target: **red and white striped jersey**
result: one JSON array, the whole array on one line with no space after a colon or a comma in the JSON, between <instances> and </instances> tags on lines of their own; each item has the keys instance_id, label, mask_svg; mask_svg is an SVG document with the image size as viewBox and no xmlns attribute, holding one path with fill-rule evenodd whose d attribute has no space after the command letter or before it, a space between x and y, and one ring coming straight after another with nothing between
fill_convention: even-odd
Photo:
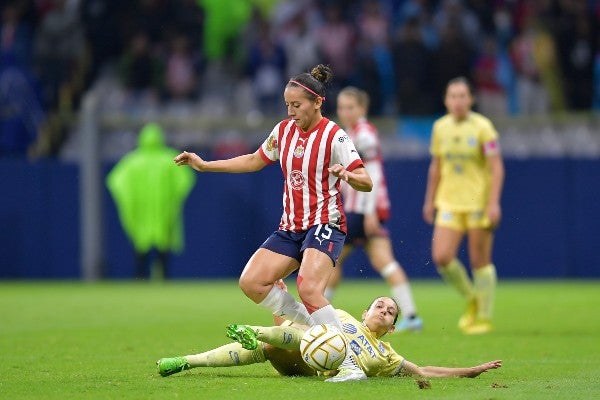
<instances>
[{"instance_id":1,"label":"red and white striped jersey","mask_svg":"<svg viewBox=\"0 0 600 400\"><path fill-rule=\"evenodd\" d=\"M345 211L364 215L376 213L381 221L386 221L389 217L391 207L384 172L383 162L380 143L376 127L364 118L361 118L358 122L348 133L363 160L366 169L370 176L373 183L373 188L371 192L360 192L355 190L349 185L342 181L341 189Z\"/></svg>"},{"instance_id":2,"label":"red and white striped jersey","mask_svg":"<svg viewBox=\"0 0 600 400\"><path fill-rule=\"evenodd\" d=\"M288 119L277 124L269 136L261 145L259 152L264 161L269 164L280 161L284 179L283 202L283 212L279 228L281 230L300 232L319 224L329 224L346 233L346 219L343 209L339 189L341 180L329 172L327 168L340 163L348 172L364 165L349 136L333 121L323 118L313 130L304 133L293 120Z\"/></svg>"}]
</instances>

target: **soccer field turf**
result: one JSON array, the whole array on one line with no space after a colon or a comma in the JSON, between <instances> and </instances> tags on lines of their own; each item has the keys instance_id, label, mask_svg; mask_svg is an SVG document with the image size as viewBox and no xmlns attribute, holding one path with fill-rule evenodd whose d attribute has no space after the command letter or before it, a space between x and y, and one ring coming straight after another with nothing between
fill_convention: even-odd
<instances>
[{"instance_id":1,"label":"soccer field turf","mask_svg":"<svg viewBox=\"0 0 600 400\"><path fill-rule=\"evenodd\" d=\"M495 317L495 333L470 338L459 333L456 324L463 305L458 295L439 281L413 281L413 290L420 313L425 321L425 330L418 334L394 334L386 338L402 356L420 365L469 366L495 359L503 359L503 367L474 378L431 379L431 389L419 389L412 378L371 378L367 381L336 384L322 382L322 378L288 378L278 376L269 363L240 367L195 369L164 378L156 374L155 361L161 357L198 353L229 342L223 328L230 323L272 324L267 311L255 305L242 294L235 281L184 281L161 283L112 282L92 284L73 282L0 282L0 397L6 399L164 399L171 398L214 399L386 399L390 398L449 399L600 399L600 282L501 281L498 288ZM333 304L357 316L378 295L387 295L388 289L381 280L344 281ZM296 296L296 289L291 284L290 292Z\"/></svg>"}]
</instances>

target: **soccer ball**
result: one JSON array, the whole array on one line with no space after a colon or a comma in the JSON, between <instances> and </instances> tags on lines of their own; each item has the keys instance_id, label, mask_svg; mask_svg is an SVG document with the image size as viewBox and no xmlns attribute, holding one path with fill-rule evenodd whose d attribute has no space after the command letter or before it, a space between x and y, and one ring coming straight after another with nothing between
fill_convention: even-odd
<instances>
[{"instance_id":1,"label":"soccer ball","mask_svg":"<svg viewBox=\"0 0 600 400\"><path fill-rule=\"evenodd\" d=\"M346 356L347 348L345 338L339 329L334 326L328 324L314 325L304 333L300 345L300 350L302 358L309 366L319 371L327 371L337 369L341 364Z\"/></svg>"}]
</instances>

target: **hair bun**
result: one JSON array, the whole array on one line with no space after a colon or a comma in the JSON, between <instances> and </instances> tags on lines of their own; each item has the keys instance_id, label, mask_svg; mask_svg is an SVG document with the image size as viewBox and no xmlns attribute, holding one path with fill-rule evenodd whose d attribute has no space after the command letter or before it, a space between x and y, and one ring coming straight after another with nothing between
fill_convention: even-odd
<instances>
[{"instance_id":1,"label":"hair bun","mask_svg":"<svg viewBox=\"0 0 600 400\"><path fill-rule=\"evenodd\" d=\"M319 64L311 69L310 74L312 76L319 81L323 83L325 83L329 82L332 78L333 74L331 68L328 66L323 64Z\"/></svg>"}]
</instances>

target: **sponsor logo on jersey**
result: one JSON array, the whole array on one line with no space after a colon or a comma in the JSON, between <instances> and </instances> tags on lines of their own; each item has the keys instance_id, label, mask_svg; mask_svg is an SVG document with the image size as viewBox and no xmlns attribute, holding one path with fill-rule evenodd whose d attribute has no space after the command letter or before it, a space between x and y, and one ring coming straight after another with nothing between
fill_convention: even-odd
<instances>
[{"instance_id":1,"label":"sponsor logo on jersey","mask_svg":"<svg viewBox=\"0 0 600 400\"><path fill-rule=\"evenodd\" d=\"M386 351L385 347L384 347L382 342L380 342L378 346L378 348L381 354L385 355Z\"/></svg>"},{"instance_id":2,"label":"sponsor logo on jersey","mask_svg":"<svg viewBox=\"0 0 600 400\"><path fill-rule=\"evenodd\" d=\"M293 190L302 190L303 187L305 183L305 178L302 172L302 171L297 170L293 170L289 175L289 179L291 186Z\"/></svg>"},{"instance_id":3,"label":"sponsor logo on jersey","mask_svg":"<svg viewBox=\"0 0 600 400\"><path fill-rule=\"evenodd\" d=\"M477 145L477 141L475 137L471 136L469 136L467 140L467 142L468 146L472 147L476 147Z\"/></svg>"},{"instance_id":4,"label":"sponsor logo on jersey","mask_svg":"<svg viewBox=\"0 0 600 400\"><path fill-rule=\"evenodd\" d=\"M357 355L359 355L362 351L362 350L359 344L354 340L352 340L349 344L352 351Z\"/></svg>"},{"instance_id":5,"label":"sponsor logo on jersey","mask_svg":"<svg viewBox=\"0 0 600 400\"><path fill-rule=\"evenodd\" d=\"M343 332L350 334L354 334L357 333L357 327L352 324L348 323L342 324Z\"/></svg>"},{"instance_id":6,"label":"sponsor logo on jersey","mask_svg":"<svg viewBox=\"0 0 600 400\"><path fill-rule=\"evenodd\" d=\"M339 142L342 143L347 140L349 141L351 139L347 136L349 135L342 135L344 136L340 136L338 139Z\"/></svg>"},{"instance_id":7,"label":"sponsor logo on jersey","mask_svg":"<svg viewBox=\"0 0 600 400\"><path fill-rule=\"evenodd\" d=\"M376 356L375 352L371 344L364 335L361 335L357 337L360 340L362 345L372 358L375 358Z\"/></svg>"}]
</instances>

